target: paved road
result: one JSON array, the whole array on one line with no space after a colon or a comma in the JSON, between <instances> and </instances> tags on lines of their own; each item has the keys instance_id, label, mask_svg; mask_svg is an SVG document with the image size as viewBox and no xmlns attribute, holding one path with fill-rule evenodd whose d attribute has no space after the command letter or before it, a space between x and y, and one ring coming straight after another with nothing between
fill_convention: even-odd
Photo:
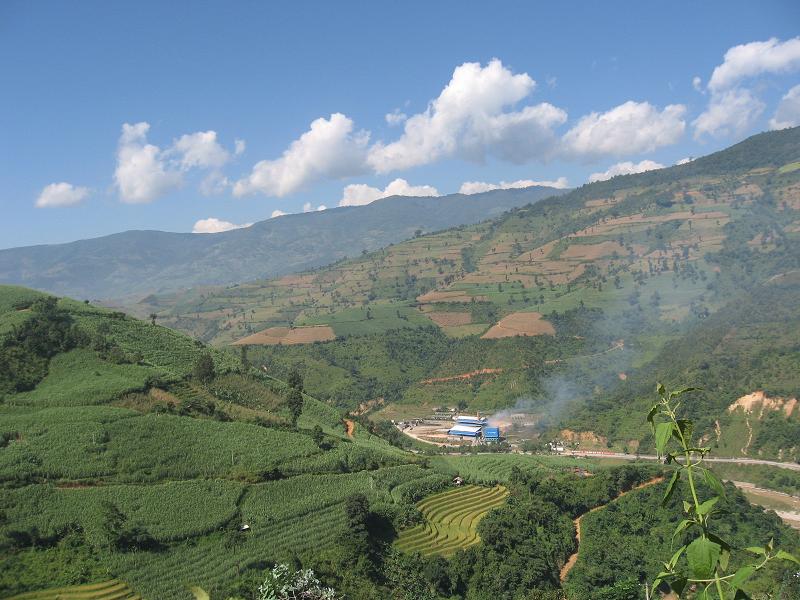
<instances>
[{"instance_id":1,"label":"paved road","mask_svg":"<svg viewBox=\"0 0 800 600\"><path fill-rule=\"evenodd\" d=\"M763 465L796 471L800 471L800 464L748 458L734 458L712 457L706 457L705 461L715 463L729 463L743 465ZM654 455L634 455L621 453L603 452L573 452L564 454L568 456L584 456L595 459L611 459L634 460L660 460Z\"/></svg>"}]
</instances>

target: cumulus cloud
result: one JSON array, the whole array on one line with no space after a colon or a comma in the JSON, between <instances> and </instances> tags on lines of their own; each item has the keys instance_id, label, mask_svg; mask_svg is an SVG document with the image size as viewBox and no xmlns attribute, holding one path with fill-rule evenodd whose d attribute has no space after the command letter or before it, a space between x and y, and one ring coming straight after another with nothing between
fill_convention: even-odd
<instances>
[{"instance_id":1,"label":"cumulus cloud","mask_svg":"<svg viewBox=\"0 0 800 600\"><path fill-rule=\"evenodd\" d=\"M385 119L387 123L391 126L399 125L406 121L408 117L405 113L401 112L399 109L395 109L394 111L385 115Z\"/></svg>"},{"instance_id":2,"label":"cumulus cloud","mask_svg":"<svg viewBox=\"0 0 800 600\"><path fill-rule=\"evenodd\" d=\"M86 199L90 193L89 189L85 187L78 187L66 182L49 184L43 189L35 202L35 206L40 208L51 207L64 207L77 205Z\"/></svg>"},{"instance_id":3,"label":"cumulus cloud","mask_svg":"<svg viewBox=\"0 0 800 600\"><path fill-rule=\"evenodd\" d=\"M236 224L213 217L208 217L210 218L199 220L194 224L192 231L194 233L217 233L249 227L254 223Z\"/></svg>"},{"instance_id":4,"label":"cumulus cloud","mask_svg":"<svg viewBox=\"0 0 800 600\"><path fill-rule=\"evenodd\" d=\"M245 140L241 139L235 139L234 144L235 148L234 152L236 156L238 156L244 153L246 149L246 144Z\"/></svg>"},{"instance_id":5,"label":"cumulus cloud","mask_svg":"<svg viewBox=\"0 0 800 600\"><path fill-rule=\"evenodd\" d=\"M693 88L698 92L702 92L703 90L702 84L702 80L699 76L695 76L692 81Z\"/></svg>"},{"instance_id":6,"label":"cumulus cloud","mask_svg":"<svg viewBox=\"0 0 800 600\"><path fill-rule=\"evenodd\" d=\"M711 94L708 106L693 122L695 139L699 139L707 135L715 137L724 137L744 134L752 126L765 109L764 103L748 88L741 86L746 80L769 74L784 74L800 69L800 36L786 41L781 41L776 38L734 46L726 52L722 63L715 68L709 80L707 88ZM774 128L772 120L769 125Z\"/></svg>"},{"instance_id":7,"label":"cumulus cloud","mask_svg":"<svg viewBox=\"0 0 800 600\"><path fill-rule=\"evenodd\" d=\"M326 205L321 204L315 208L310 201L303 204L303 213L313 212L317 211L315 212L323 211L327 209Z\"/></svg>"},{"instance_id":8,"label":"cumulus cloud","mask_svg":"<svg viewBox=\"0 0 800 600\"><path fill-rule=\"evenodd\" d=\"M675 164L676 166L686 164L693 161L693 157L684 157L686 158L679 159Z\"/></svg>"},{"instance_id":9,"label":"cumulus cloud","mask_svg":"<svg viewBox=\"0 0 800 600\"><path fill-rule=\"evenodd\" d=\"M422 196L431 197L440 195L438 191L435 187L427 185L414 186L409 184L405 179L397 178L388 184L383 190L366 184L352 184L345 187L343 191L343 195L338 205L341 206L362 206L382 198L393 196Z\"/></svg>"},{"instance_id":10,"label":"cumulus cloud","mask_svg":"<svg viewBox=\"0 0 800 600\"><path fill-rule=\"evenodd\" d=\"M664 168L665 165L659 163L651 160L642 160L640 163L634 163L629 161L617 163L613 165L603 172L592 173L589 177L589 182L605 181L615 176L632 174Z\"/></svg>"},{"instance_id":11,"label":"cumulus cloud","mask_svg":"<svg viewBox=\"0 0 800 600\"><path fill-rule=\"evenodd\" d=\"M274 218L286 215L287 213L283 211L276 209L271 214L271 218Z\"/></svg>"},{"instance_id":12,"label":"cumulus cloud","mask_svg":"<svg viewBox=\"0 0 800 600\"><path fill-rule=\"evenodd\" d=\"M160 148L147 142L146 138L150 125L146 122L132 124L124 123L117 152L117 164L114 179L122 201L128 203L147 203L159 196L180 186L183 180L180 172L169 167Z\"/></svg>"},{"instance_id":13,"label":"cumulus cloud","mask_svg":"<svg viewBox=\"0 0 800 600\"><path fill-rule=\"evenodd\" d=\"M362 131L354 132L353 121L341 113L333 113L329 119L319 118L312 122L308 131L304 133L288 147L280 158L273 160L262 160L254 166L250 175L236 182L234 186L234 195L239 196L256 193L280 197L288 195L321 178L339 178L357 175L365 172L365 156L370 134Z\"/></svg>"},{"instance_id":14,"label":"cumulus cloud","mask_svg":"<svg viewBox=\"0 0 800 600\"><path fill-rule=\"evenodd\" d=\"M733 87L745 79L768 73L773 74L787 73L800 68L800 36L783 42L775 38L764 41L752 42L732 47L725 54L723 62L715 68L709 81L708 88L713 92L718 92Z\"/></svg>"},{"instance_id":15,"label":"cumulus cloud","mask_svg":"<svg viewBox=\"0 0 800 600\"><path fill-rule=\"evenodd\" d=\"M412 115L405 120L403 133L399 139L387 144L379 141L369 149L368 163L378 174L430 163L443 158L457 157L480 162L490 155L516 163L547 155L556 143L552 128L566 122L566 112L547 103L524 107L520 110L508 110L529 95L535 87L535 81L526 73L514 74L495 58L484 67L477 63L464 63L455 69L450 81L437 98L432 101L425 112Z\"/></svg>"},{"instance_id":16,"label":"cumulus cloud","mask_svg":"<svg viewBox=\"0 0 800 600\"><path fill-rule=\"evenodd\" d=\"M710 101L705 111L698 116L692 123L694 130L694 138L699 139L706 135L721 137L740 135L747 131L764 110L765 105L746 88L735 88L722 92L713 93Z\"/></svg>"},{"instance_id":17,"label":"cumulus cloud","mask_svg":"<svg viewBox=\"0 0 800 600\"><path fill-rule=\"evenodd\" d=\"M201 168L211 168L218 169L228 162L230 155L217 141L217 135L215 131L206 131L183 135L175 141L170 149L169 154L178 154L181 168L185 170L196 167Z\"/></svg>"},{"instance_id":18,"label":"cumulus cloud","mask_svg":"<svg viewBox=\"0 0 800 600\"><path fill-rule=\"evenodd\" d=\"M797 85L792 88L783 97L774 115L769 122L770 129L783 129L800 125L800 85Z\"/></svg>"},{"instance_id":19,"label":"cumulus cloud","mask_svg":"<svg viewBox=\"0 0 800 600\"><path fill-rule=\"evenodd\" d=\"M207 196L221 194L225 192L230 186L230 180L220 172L215 170L208 174L201 182L199 188L201 193Z\"/></svg>"},{"instance_id":20,"label":"cumulus cloud","mask_svg":"<svg viewBox=\"0 0 800 600\"><path fill-rule=\"evenodd\" d=\"M467 195L485 192L498 189L514 189L525 188L533 186L542 186L563 189L570 186L566 177L559 177L557 180L549 181L520 180L509 182L502 181L498 183L493 183L474 181L464 182L459 189L459 193Z\"/></svg>"},{"instance_id":21,"label":"cumulus cloud","mask_svg":"<svg viewBox=\"0 0 800 600\"><path fill-rule=\"evenodd\" d=\"M676 143L683 135L685 128L684 117L687 108L682 105L669 105L661 110L647 102L628 101L604 113L593 112L583 117L563 136L563 150L566 156L592 158L649 152L659 147Z\"/></svg>"}]
</instances>

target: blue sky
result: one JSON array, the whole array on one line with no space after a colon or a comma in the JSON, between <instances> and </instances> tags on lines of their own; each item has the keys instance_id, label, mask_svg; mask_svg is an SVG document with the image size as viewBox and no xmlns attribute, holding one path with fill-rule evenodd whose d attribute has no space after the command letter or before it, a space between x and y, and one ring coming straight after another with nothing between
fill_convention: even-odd
<instances>
[{"instance_id":1,"label":"blue sky","mask_svg":"<svg viewBox=\"0 0 800 600\"><path fill-rule=\"evenodd\" d=\"M794 2L410 2L406 3L128 2L7 2L0 3L0 209L0 247L68 241L131 229L209 231L269 218L273 213L367 202L387 193L438 194L485 189L501 182L549 181L579 185L593 177L663 165L723 148L757 131L800 123L800 3Z\"/></svg>"}]
</instances>

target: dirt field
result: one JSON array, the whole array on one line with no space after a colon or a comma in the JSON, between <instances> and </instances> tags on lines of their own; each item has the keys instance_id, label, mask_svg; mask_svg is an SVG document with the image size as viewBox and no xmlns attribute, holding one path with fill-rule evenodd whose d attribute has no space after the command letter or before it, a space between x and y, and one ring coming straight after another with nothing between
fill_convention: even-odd
<instances>
[{"instance_id":1,"label":"dirt field","mask_svg":"<svg viewBox=\"0 0 800 600\"><path fill-rule=\"evenodd\" d=\"M419 382L423 384L429 384L453 381L462 380L467 380L480 375L495 374L503 372L504 369L500 368L486 368L451 376L427 379Z\"/></svg>"},{"instance_id":2,"label":"dirt field","mask_svg":"<svg viewBox=\"0 0 800 600\"><path fill-rule=\"evenodd\" d=\"M798 402L797 398L783 398L769 397L762 391L757 391L741 397L728 407L728 411L732 412L740 408L747 414L752 414L758 406L759 410L757 419L761 420L765 410L774 411L783 411L787 418L791 416Z\"/></svg>"},{"instance_id":3,"label":"dirt field","mask_svg":"<svg viewBox=\"0 0 800 600\"><path fill-rule=\"evenodd\" d=\"M543 319L541 314L536 312L516 312L505 317L482 336L483 339L492 339L516 336L555 335L555 329L551 323Z\"/></svg>"},{"instance_id":4,"label":"dirt field","mask_svg":"<svg viewBox=\"0 0 800 600\"><path fill-rule=\"evenodd\" d=\"M429 312L425 315L440 327L449 327L467 325L472 322L471 313L465 312Z\"/></svg>"},{"instance_id":5,"label":"dirt field","mask_svg":"<svg viewBox=\"0 0 800 600\"><path fill-rule=\"evenodd\" d=\"M293 329L288 327L272 327L259 332L236 341L232 345L273 345L284 344L288 345L312 343L319 341L327 341L334 340L336 337L332 327L325 325L320 326L298 327Z\"/></svg>"}]
</instances>

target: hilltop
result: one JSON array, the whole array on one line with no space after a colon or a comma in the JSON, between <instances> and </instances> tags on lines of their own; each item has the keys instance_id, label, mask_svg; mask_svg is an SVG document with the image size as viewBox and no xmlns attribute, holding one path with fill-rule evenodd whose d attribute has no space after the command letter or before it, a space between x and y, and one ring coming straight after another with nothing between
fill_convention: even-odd
<instances>
[{"instance_id":1,"label":"hilltop","mask_svg":"<svg viewBox=\"0 0 800 600\"><path fill-rule=\"evenodd\" d=\"M488 412L522 406L535 417L539 431L583 439L593 445L634 449L647 441L647 430L613 424L618 405L642 392L637 383L661 374L677 384L713 385L731 359L722 352L711 352L703 369L694 368L686 352L676 352L670 341L685 349L714 325L724 341L733 340L731 331L748 331L747 343L739 343L732 353L735 361L749 355L747 371L733 369L737 383L698 411L705 429L716 438L714 420L737 420L731 431L753 426L744 411L726 411L740 396L765 391L788 403L800 393L792 374L800 361L793 340L800 337L796 318L750 323L754 310L736 310L763 290L770 306L796 307L793 273L800 268L800 128L759 134L723 151L678 166L586 185L559 197L516 208L495 219L422 236L326 267L270 280L156 296L128 308L138 314L156 313L161 322L216 345L248 345L251 357L279 376L295 367L305 373L311 391L345 409L383 405L376 419L421 415L444 403ZM746 451L776 457L796 456L797 411L786 415L782 443L756 435ZM757 370L769 361L767 348L778 340L784 369ZM743 450L720 440L725 452L736 454Z\"/></svg>"},{"instance_id":2,"label":"hilltop","mask_svg":"<svg viewBox=\"0 0 800 600\"><path fill-rule=\"evenodd\" d=\"M393 196L359 207L347 207L283 216L259 222L247 228L213 234L186 234L155 231L132 231L71 243L0 250L0 283L23 285L53 293L92 299L140 298L150 293L203 285L227 284L280 275L319 266L412 237L421 233L484 220L515 207L564 192L554 188L536 186L517 190L499 190L471 195L454 194L435 198Z\"/></svg>"}]
</instances>

